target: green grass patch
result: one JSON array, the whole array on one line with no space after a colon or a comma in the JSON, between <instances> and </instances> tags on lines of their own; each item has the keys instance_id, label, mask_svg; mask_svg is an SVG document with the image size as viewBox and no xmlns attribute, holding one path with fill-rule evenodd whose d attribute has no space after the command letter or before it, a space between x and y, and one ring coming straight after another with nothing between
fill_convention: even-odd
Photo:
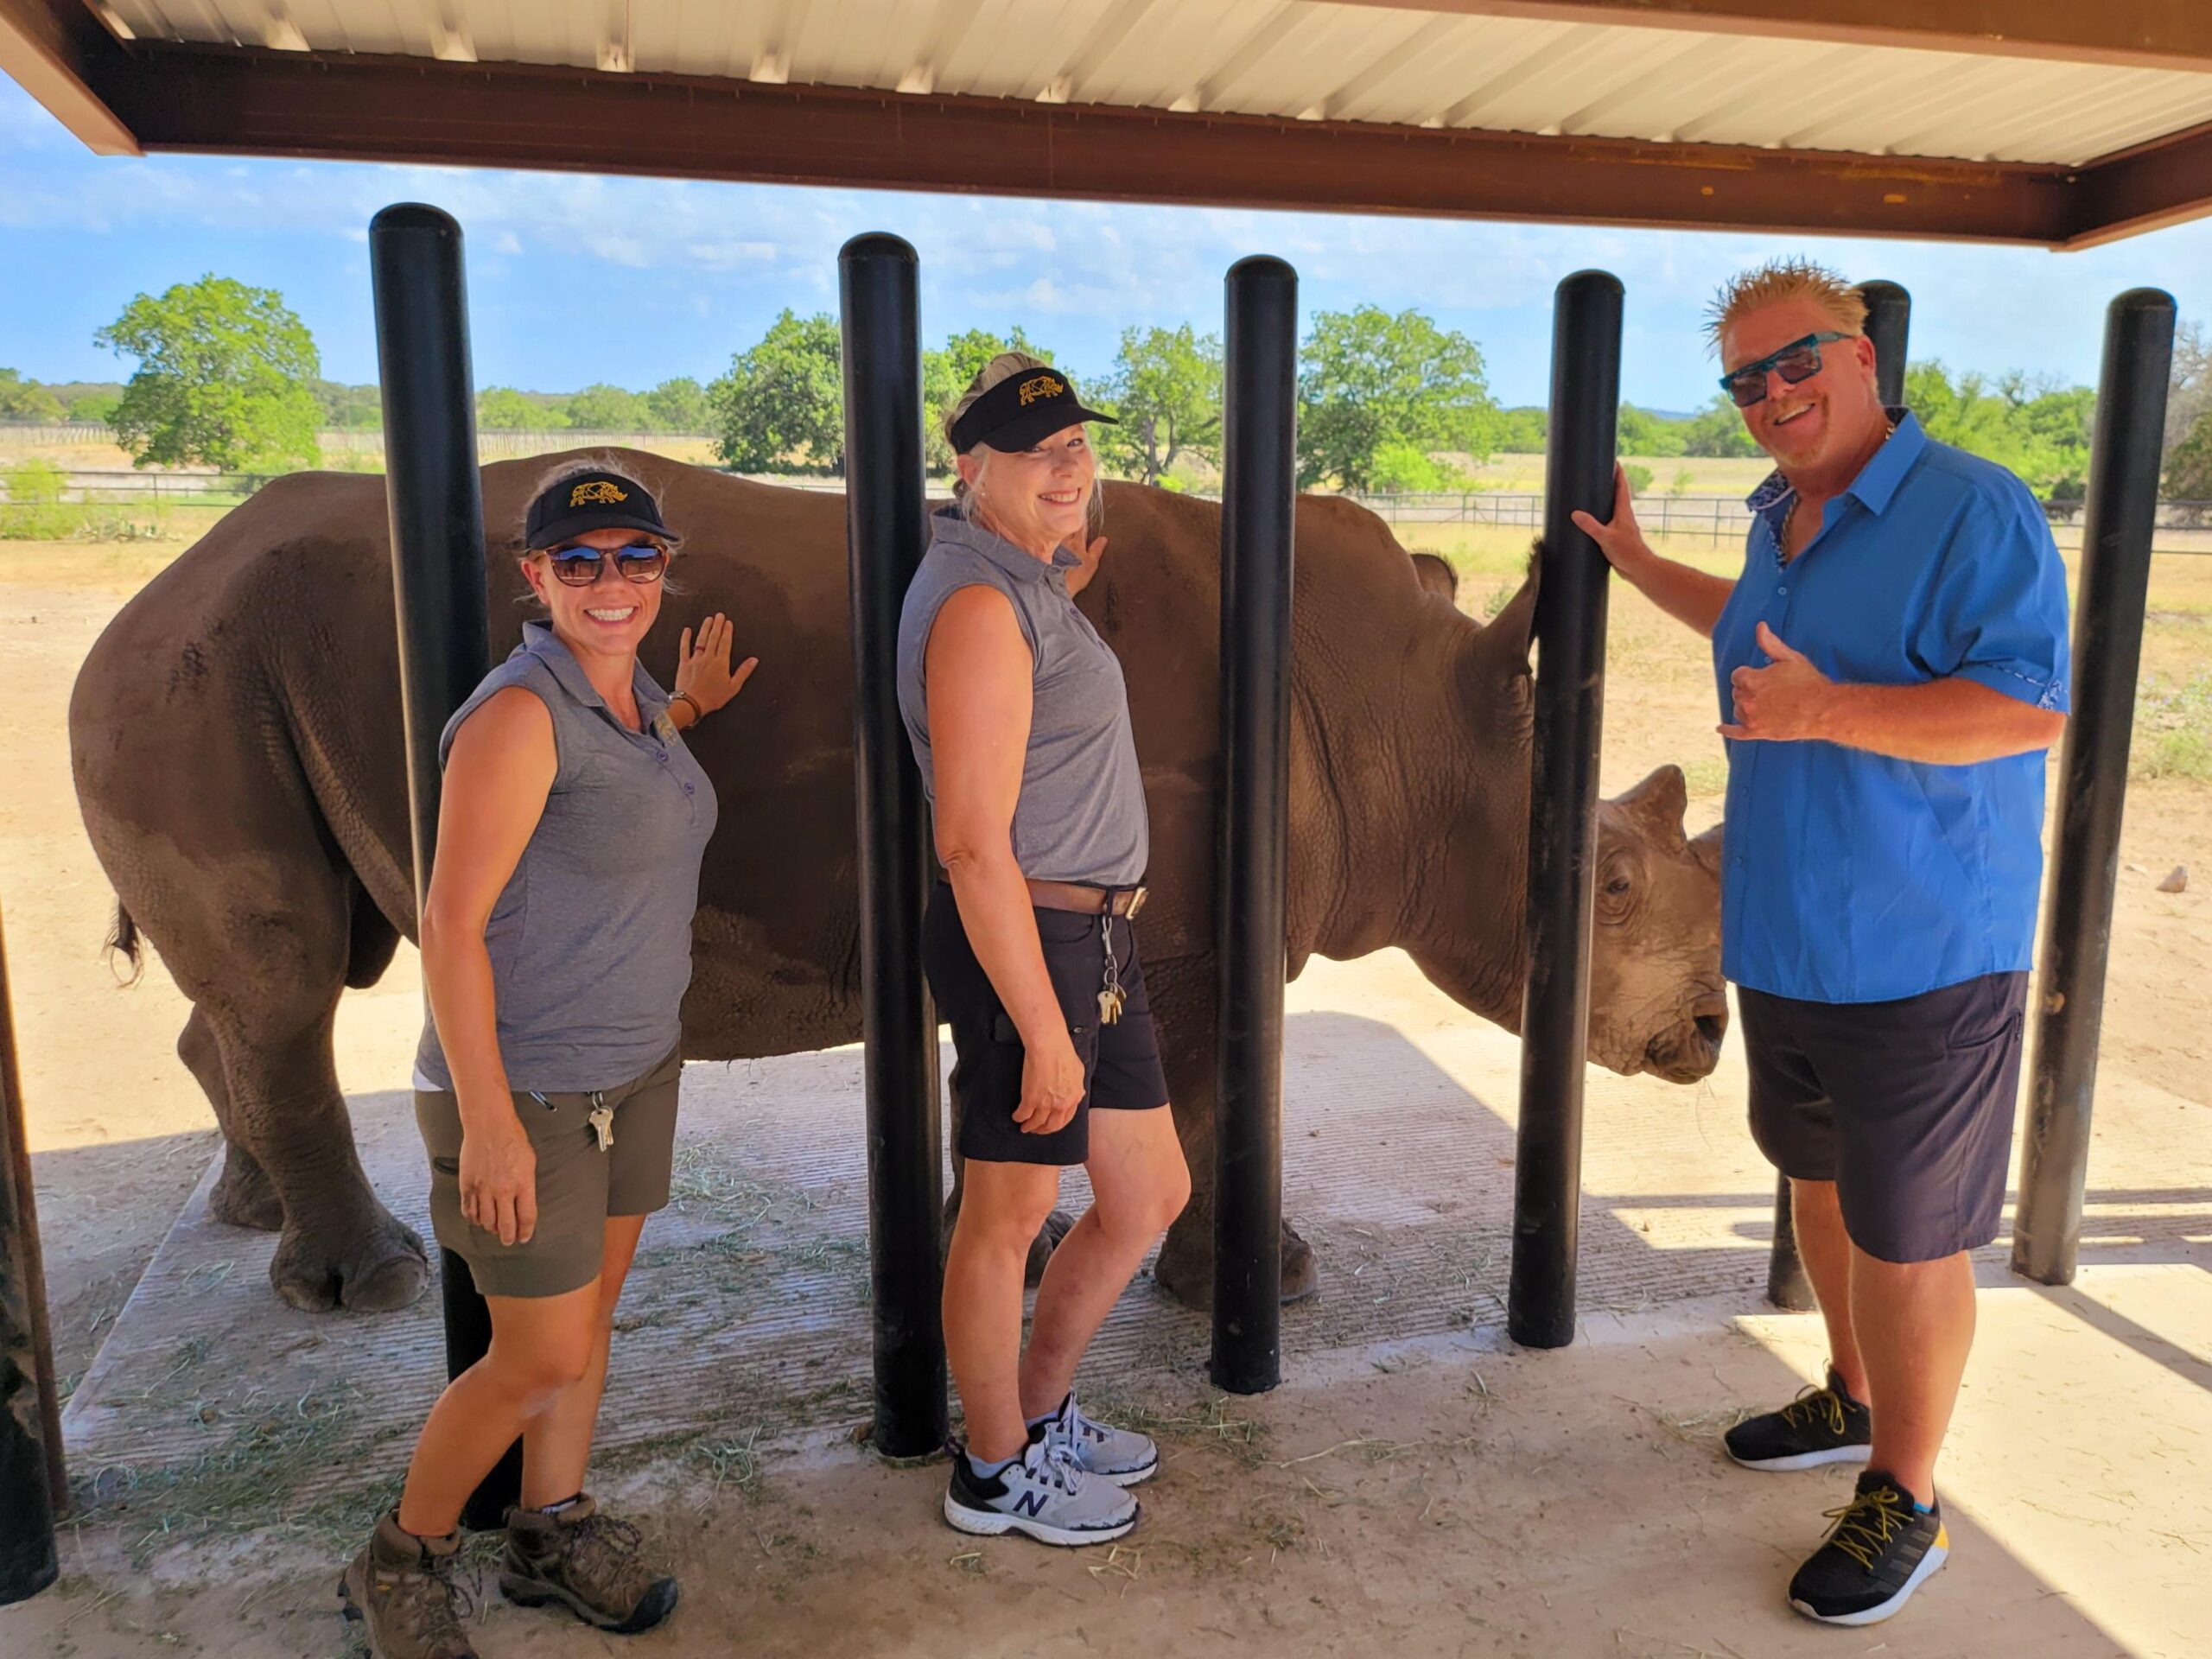
<instances>
[{"instance_id":1,"label":"green grass patch","mask_svg":"<svg viewBox=\"0 0 2212 1659\"><path fill-rule=\"evenodd\" d=\"M2139 779L2212 781L2212 671L2200 671L2177 683L2157 673L2145 677L2139 688L2130 772Z\"/></svg>"}]
</instances>

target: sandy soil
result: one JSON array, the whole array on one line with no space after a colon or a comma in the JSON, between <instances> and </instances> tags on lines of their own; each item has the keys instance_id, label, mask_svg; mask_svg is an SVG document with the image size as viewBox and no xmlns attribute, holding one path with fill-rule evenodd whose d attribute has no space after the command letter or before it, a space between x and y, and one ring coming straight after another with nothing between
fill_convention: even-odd
<instances>
[{"instance_id":1,"label":"sandy soil","mask_svg":"<svg viewBox=\"0 0 2212 1659\"><path fill-rule=\"evenodd\" d=\"M693 1589L683 1630L636 1643L635 1651L726 1651L705 1633L743 1630L756 1652L1065 1654L1144 1641L1160 1653L1225 1653L1258 1640L1294 1654L1353 1653L1387 1640L1406 1654L1787 1654L1841 1649L1782 1614L1771 1593L1707 1607L1679 1592L1720 1554L1745 1584L1775 1587L1819 1529L1812 1498L1716 1466L1708 1446L1715 1398L1746 1403L1784 1394L1818 1362L1802 1329L1765 1343L1713 1336L1710 1316L1695 1333L1655 1325L1571 1370L1542 1356L1412 1353L1274 1396L1226 1420L1198 1395L1142 1402L1181 1454L1157 1505L1183 1516L1103 1561L997 1546L969 1553L946 1535L870 1523L887 1502L907 1510L934 1478L884 1469L823 1440L791 1448L763 1482L741 1459L721 1493L686 1497L658 1522ZM0 891L61 1373L78 1376L216 1146L211 1113L172 1050L186 1007L156 963L138 986L119 988L101 951L112 899L81 833L70 787L64 721L69 689L86 650L118 604L176 549L0 547ZM2105 1026L2104 1064L2200 1107L2212 1104L2212 785L2141 783L2131 796ZM127 1596L88 1580L16 1624L37 1652L86 1655L222 1648L241 1656L332 1650L321 1586L301 1563L272 1562L231 1588L137 1583ZM1717 816L1720 753L1702 655L1632 594L1615 599L1605 786L1618 791L1665 760L1684 763L1698 791L1694 820ZM1953 1571L1981 1588L1974 1615L1910 1653L2191 1652L2155 1634L2166 1605L2145 1586L2134 1630L2109 1636L2066 1606L2018 1546L1976 1551ZM379 988L350 995L338 1027L339 1074L349 1090L391 1087L410 1043L418 989L410 952ZM2145 669L2183 678L2211 666L2212 560L2161 560ZM2188 1331L2173 1431L2201 1471L2212 1332ZM493 1651L537 1650L534 1626L500 1609L486 1627ZM1479 613L1503 579L1478 560L1462 601ZM2018 1445L1988 1453L1992 1489L2020 1477ZM1989 1324L2026 1320L2046 1305L2022 1291ZM2154 890L2177 863L2198 878L2180 895ZM81 1565L96 1573L114 1541L89 1540ZM2196 1515L2183 1533L2212 1548L2212 1525ZM613 1649L579 1633L563 1651ZM950 1647L920 1633L962 1630Z\"/></svg>"}]
</instances>

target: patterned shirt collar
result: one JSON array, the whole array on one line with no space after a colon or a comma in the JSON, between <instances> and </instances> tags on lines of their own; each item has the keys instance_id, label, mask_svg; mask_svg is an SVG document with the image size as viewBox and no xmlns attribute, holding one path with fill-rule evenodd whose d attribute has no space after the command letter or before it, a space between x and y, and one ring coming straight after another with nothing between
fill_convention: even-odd
<instances>
[{"instance_id":1,"label":"patterned shirt collar","mask_svg":"<svg viewBox=\"0 0 2212 1659\"><path fill-rule=\"evenodd\" d=\"M1079 567L1081 560L1064 545L1056 548L1049 564L999 535L965 518L956 505L938 509L931 517L932 542L946 543L975 551L1018 580L1040 582L1057 580L1064 586L1066 573Z\"/></svg>"},{"instance_id":2,"label":"patterned shirt collar","mask_svg":"<svg viewBox=\"0 0 2212 1659\"><path fill-rule=\"evenodd\" d=\"M1885 412L1897 429L1890 439L1875 452L1843 493L1853 496L1878 516L1885 510L1901 482L1929 442L1918 421L1904 406L1886 406ZM1768 515L1793 500L1796 491L1778 468L1770 473L1745 500L1753 515Z\"/></svg>"}]
</instances>

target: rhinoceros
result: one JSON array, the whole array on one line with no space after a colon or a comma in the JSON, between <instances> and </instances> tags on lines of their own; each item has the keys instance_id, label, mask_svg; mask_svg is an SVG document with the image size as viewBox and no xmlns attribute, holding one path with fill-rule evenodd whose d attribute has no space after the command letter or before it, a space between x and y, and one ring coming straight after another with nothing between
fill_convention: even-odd
<instances>
[{"instance_id":1,"label":"rhinoceros","mask_svg":"<svg viewBox=\"0 0 2212 1659\"><path fill-rule=\"evenodd\" d=\"M74 689L69 718L76 785L91 838L119 898L117 943L134 952L141 929L194 1006L178 1051L210 1098L228 1146L212 1208L223 1221L282 1232L270 1269L276 1292L302 1308L391 1309L417 1296L428 1274L421 1241L380 1204L360 1167L333 1064L332 1021L343 988L373 984L416 926L385 487L378 477L311 472L275 480L144 587L97 640ZM1343 499L1309 495L1297 505L1287 968L1402 945L1432 981L1472 1012L1515 1029L1525 969L1522 893L1530 767L1532 580L1484 626L1456 608L1440 560L1418 565L1374 514ZM683 1052L702 1060L772 1056L853 1041L859 1033L853 717L842 497L755 483L639 452L595 454L648 485L688 541L645 664L670 683L678 629L719 608L735 619L739 649L761 659L748 689L690 740L719 791L722 816L703 868ZM1158 1284L1193 1304L1210 1298L1216 976L1211 927L1216 804L1219 506L1118 482L1103 486L1105 562L1079 603L1124 663L1154 835L1143 946L1177 1121L1197 1190L1156 1263ZM1683 774L1667 766L1601 810L1589 1057L1614 1070L1693 1082L1713 1068L1727 1015L1719 963L1717 839L1685 839ZM510 649L525 612L515 555L526 499L550 463L541 458L483 468L493 654ZM1286 1230L1285 1295L1313 1287L1313 1253Z\"/></svg>"}]
</instances>

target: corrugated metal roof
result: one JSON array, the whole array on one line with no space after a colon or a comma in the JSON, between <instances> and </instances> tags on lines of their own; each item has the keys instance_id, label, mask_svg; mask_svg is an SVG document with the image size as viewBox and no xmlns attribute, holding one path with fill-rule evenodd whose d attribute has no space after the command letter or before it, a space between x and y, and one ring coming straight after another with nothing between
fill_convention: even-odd
<instances>
[{"instance_id":1,"label":"corrugated metal roof","mask_svg":"<svg viewBox=\"0 0 2212 1659\"><path fill-rule=\"evenodd\" d=\"M767 81L1429 126L2072 165L2212 122L2212 73L1588 23L1541 22L1305 0L96 0L95 10L138 38L672 73Z\"/></svg>"}]
</instances>

